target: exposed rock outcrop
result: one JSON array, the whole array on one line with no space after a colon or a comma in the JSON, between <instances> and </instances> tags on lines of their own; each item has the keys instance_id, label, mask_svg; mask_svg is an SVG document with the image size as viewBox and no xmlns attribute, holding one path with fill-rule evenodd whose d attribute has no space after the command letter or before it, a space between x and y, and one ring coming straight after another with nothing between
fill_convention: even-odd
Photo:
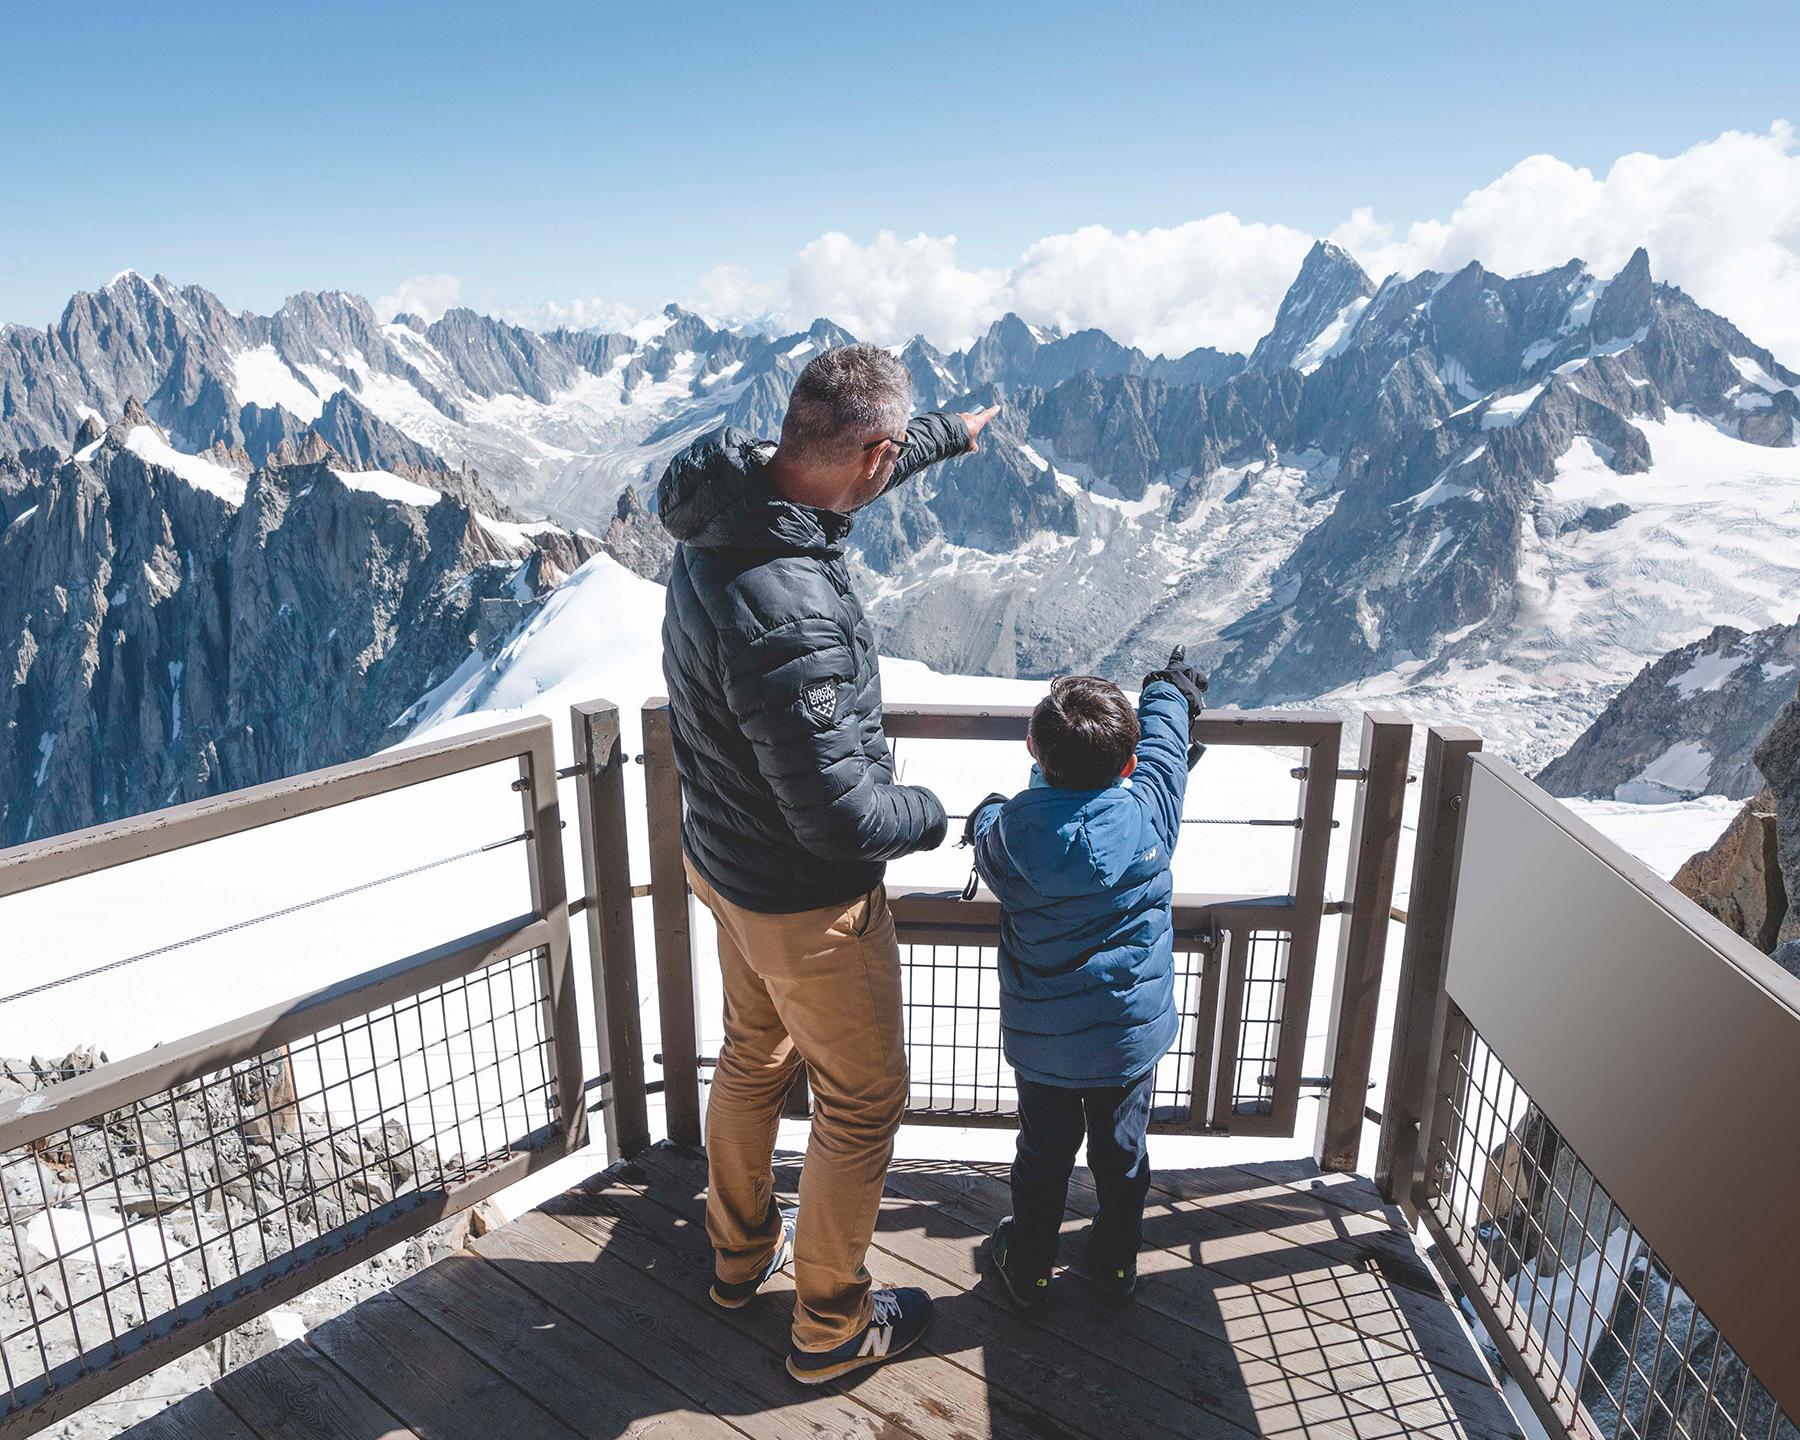
<instances>
[{"instance_id":1,"label":"exposed rock outcrop","mask_svg":"<svg viewBox=\"0 0 1800 1440\"><path fill-rule=\"evenodd\" d=\"M1654 661L1620 692L1569 749L1536 777L1553 795L1592 796L1656 803L1713 793L1740 799L1756 793L1763 781L1753 756L1783 706L1794 697L1800 669L1800 622L1747 633L1727 625Z\"/></svg>"},{"instance_id":2,"label":"exposed rock outcrop","mask_svg":"<svg viewBox=\"0 0 1800 1440\"><path fill-rule=\"evenodd\" d=\"M637 574L665 584L672 572L676 543L652 513L645 507L636 490L628 486L620 495L613 518L601 538L601 547L618 562Z\"/></svg>"},{"instance_id":3,"label":"exposed rock outcrop","mask_svg":"<svg viewBox=\"0 0 1800 1440\"><path fill-rule=\"evenodd\" d=\"M1766 953L1773 953L1788 909L1788 896L1779 858L1776 810L1773 793L1767 789L1748 802L1711 848L1690 858L1672 879L1675 888L1699 904L1722 923Z\"/></svg>"},{"instance_id":4,"label":"exposed rock outcrop","mask_svg":"<svg viewBox=\"0 0 1800 1440\"><path fill-rule=\"evenodd\" d=\"M0 506L11 513L0 539L0 844L14 843L358 757L404 738L404 718L417 700L465 661L474 645L483 601L501 596L528 607L597 550L599 542L549 526L522 526L472 508L478 482L460 473L360 471L310 437L309 459L252 469L244 452L220 446L201 456L177 453L141 406L129 402L120 420L71 459L51 466L0 465Z\"/></svg>"},{"instance_id":5,"label":"exposed rock outcrop","mask_svg":"<svg viewBox=\"0 0 1800 1440\"><path fill-rule=\"evenodd\" d=\"M1776 938L1775 960L1790 972L1800 977L1800 697L1787 704L1756 751L1756 761L1768 780L1776 811L1777 851L1789 901L1789 910Z\"/></svg>"}]
</instances>

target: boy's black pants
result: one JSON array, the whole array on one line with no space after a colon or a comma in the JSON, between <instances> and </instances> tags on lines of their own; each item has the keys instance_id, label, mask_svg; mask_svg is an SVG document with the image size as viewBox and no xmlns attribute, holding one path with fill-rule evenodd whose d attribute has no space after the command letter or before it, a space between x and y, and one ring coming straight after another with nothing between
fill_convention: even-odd
<instances>
[{"instance_id":1,"label":"boy's black pants","mask_svg":"<svg viewBox=\"0 0 1800 1440\"><path fill-rule=\"evenodd\" d=\"M1071 1172L1084 1135L1100 1211L1092 1232L1095 1265L1122 1269L1134 1261L1140 1245L1143 1208L1150 1181L1146 1134L1152 1104L1153 1071L1124 1086L1090 1089L1063 1088L1018 1078L1020 1129L1011 1182L1014 1223L1011 1254L1022 1274L1045 1274L1055 1260Z\"/></svg>"}]
</instances>

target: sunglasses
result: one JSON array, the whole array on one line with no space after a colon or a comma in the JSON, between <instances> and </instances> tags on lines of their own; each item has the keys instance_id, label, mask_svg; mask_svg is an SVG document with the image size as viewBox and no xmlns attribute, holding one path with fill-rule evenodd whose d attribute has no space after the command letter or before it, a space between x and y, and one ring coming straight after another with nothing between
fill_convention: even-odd
<instances>
[{"instance_id":1,"label":"sunglasses","mask_svg":"<svg viewBox=\"0 0 1800 1440\"><path fill-rule=\"evenodd\" d=\"M896 438L887 436L883 436L867 443L862 447L862 451L866 453L875 450L884 445L891 444L898 449L904 449L906 442L905 437Z\"/></svg>"}]
</instances>

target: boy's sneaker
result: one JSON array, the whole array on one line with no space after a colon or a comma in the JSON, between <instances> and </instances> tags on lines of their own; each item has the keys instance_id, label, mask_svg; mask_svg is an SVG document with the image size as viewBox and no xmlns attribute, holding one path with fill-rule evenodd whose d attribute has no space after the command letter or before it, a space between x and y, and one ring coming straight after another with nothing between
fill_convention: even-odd
<instances>
[{"instance_id":1,"label":"boy's sneaker","mask_svg":"<svg viewBox=\"0 0 1800 1440\"><path fill-rule=\"evenodd\" d=\"M999 1224L992 1238L991 1249L993 1263L1015 1307L1025 1314L1034 1314L1042 1310L1048 1302L1050 1277L1048 1273L1029 1275L1018 1271L1012 1251L1011 1241L1014 1217L1006 1216Z\"/></svg>"},{"instance_id":2,"label":"boy's sneaker","mask_svg":"<svg viewBox=\"0 0 1800 1440\"><path fill-rule=\"evenodd\" d=\"M932 1302L925 1290L914 1287L875 1290L872 1294L872 1317L862 1331L834 1349L822 1352L806 1352L791 1347L786 1363L789 1374L802 1384L815 1385L898 1356L922 1336L932 1315Z\"/></svg>"},{"instance_id":3,"label":"boy's sneaker","mask_svg":"<svg viewBox=\"0 0 1800 1440\"><path fill-rule=\"evenodd\" d=\"M797 1210L791 1206L780 1209L781 1233L776 1249L764 1267L752 1277L742 1282L728 1283L714 1279L709 1296L715 1304L728 1309L736 1309L744 1306L791 1262Z\"/></svg>"},{"instance_id":4,"label":"boy's sneaker","mask_svg":"<svg viewBox=\"0 0 1800 1440\"><path fill-rule=\"evenodd\" d=\"M1093 1281L1101 1299L1111 1304L1121 1305L1127 1302L1135 1295L1138 1284L1137 1264L1135 1258L1123 1267L1108 1263L1094 1262Z\"/></svg>"}]
</instances>

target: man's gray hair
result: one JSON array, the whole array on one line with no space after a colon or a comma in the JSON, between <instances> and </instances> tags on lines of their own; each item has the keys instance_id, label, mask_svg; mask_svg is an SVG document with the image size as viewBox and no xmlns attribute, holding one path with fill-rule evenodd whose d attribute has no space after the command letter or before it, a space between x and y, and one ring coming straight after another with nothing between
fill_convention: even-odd
<instances>
[{"instance_id":1,"label":"man's gray hair","mask_svg":"<svg viewBox=\"0 0 1800 1440\"><path fill-rule=\"evenodd\" d=\"M836 465L856 457L868 442L881 436L902 437L911 415L912 396L910 371L895 357L881 347L858 343L823 350L804 368L794 387L781 430L781 449L799 460Z\"/></svg>"}]
</instances>

